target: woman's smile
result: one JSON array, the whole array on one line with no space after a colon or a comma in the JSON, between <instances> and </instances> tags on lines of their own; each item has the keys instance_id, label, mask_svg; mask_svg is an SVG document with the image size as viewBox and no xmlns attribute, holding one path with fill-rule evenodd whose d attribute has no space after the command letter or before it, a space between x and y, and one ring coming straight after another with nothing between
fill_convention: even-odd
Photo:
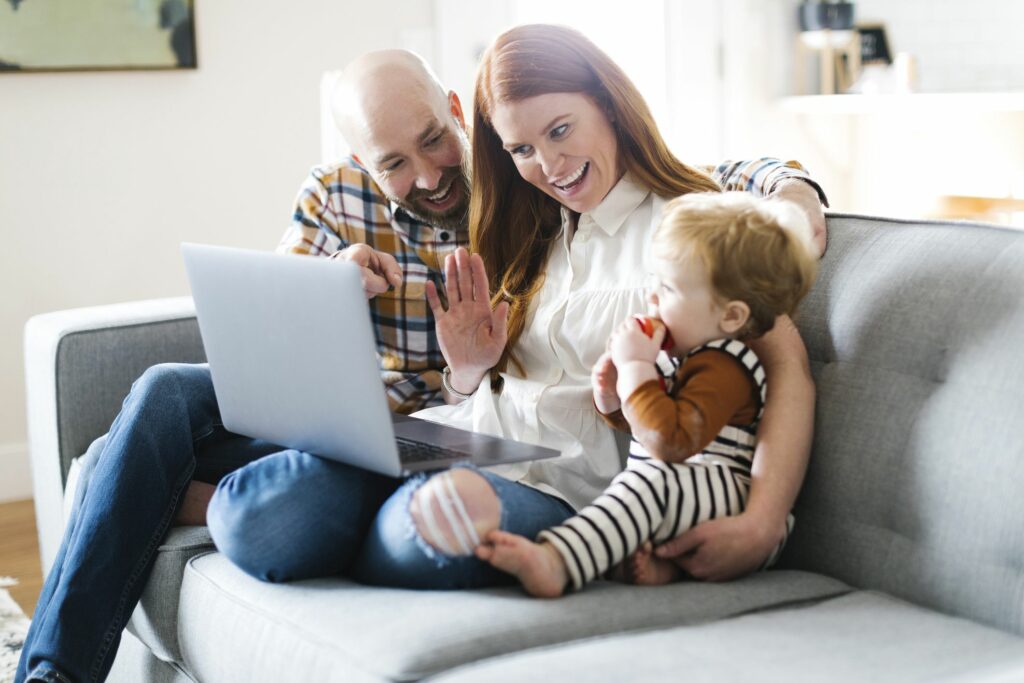
<instances>
[{"instance_id":1,"label":"woman's smile","mask_svg":"<svg viewBox=\"0 0 1024 683\"><path fill-rule=\"evenodd\" d=\"M589 162L586 162L569 176L564 179L552 183L557 189L566 194L570 194L577 190L584 181L589 167Z\"/></svg>"}]
</instances>

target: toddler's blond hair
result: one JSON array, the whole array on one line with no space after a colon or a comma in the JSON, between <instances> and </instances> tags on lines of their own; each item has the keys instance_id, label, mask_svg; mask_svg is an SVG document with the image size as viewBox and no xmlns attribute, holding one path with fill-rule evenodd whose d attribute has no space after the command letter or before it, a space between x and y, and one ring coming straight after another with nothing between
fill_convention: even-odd
<instances>
[{"instance_id":1,"label":"toddler's blond hair","mask_svg":"<svg viewBox=\"0 0 1024 683\"><path fill-rule=\"evenodd\" d=\"M799 303L810 289L817 271L817 260L810 252L811 229L802 211L789 203L755 198L744 192L690 193L666 204L662 220L653 237L654 256L666 260L680 260L692 254L701 260L709 274L712 291L722 303L732 300L744 301L752 311L750 318L737 337L756 338L770 331L779 315L793 315Z\"/></svg>"}]
</instances>

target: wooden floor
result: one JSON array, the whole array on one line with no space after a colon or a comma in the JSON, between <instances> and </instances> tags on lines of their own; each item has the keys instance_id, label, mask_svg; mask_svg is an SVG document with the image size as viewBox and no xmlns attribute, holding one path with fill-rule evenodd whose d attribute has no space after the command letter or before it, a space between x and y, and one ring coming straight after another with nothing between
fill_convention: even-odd
<instances>
[{"instance_id":1,"label":"wooden floor","mask_svg":"<svg viewBox=\"0 0 1024 683\"><path fill-rule=\"evenodd\" d=\"M19 584L7 589L26 614L31 617L42 586L42 578L33 500L0 503L0 576L9 576L18 580Z\"/></svg>"}]
</instances>

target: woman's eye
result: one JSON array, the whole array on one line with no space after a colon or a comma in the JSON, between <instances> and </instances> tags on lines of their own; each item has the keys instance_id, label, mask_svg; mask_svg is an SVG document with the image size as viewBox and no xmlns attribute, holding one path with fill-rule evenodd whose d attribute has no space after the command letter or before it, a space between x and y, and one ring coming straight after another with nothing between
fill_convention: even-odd
<instances>
[{"instance_id":1,"label":"woman's eye","mask_svg":"<svg viewBox=\"0 0 1024 683\"><path fill-rule=\"evenodd\" d=\"M550 135L551 138L556 139L561 137L565 135L568 129L569 124L563 124L551 130Z\"/></svg>"},{"instance_id":2,"label":"woman's eye","mask_svg":"<svg viewBox=\"0 0 1024 683\"><path fill-rule=\"evenodd\" d=\"M442 134L439 134L426 141L425 146L430 147L435 145L442 139Z\"/></svg>"},{"instance_id":3,"label":"woman's eye","mask_svg":"<svg viewBox=\"0 0 1024 683\"><path fill-rule=\"evenodd\" d=\"M532 147L529 145L521 145L514 147L511 151L512 156L526 156L532 151Z\"/></svg>"}]
</instances>

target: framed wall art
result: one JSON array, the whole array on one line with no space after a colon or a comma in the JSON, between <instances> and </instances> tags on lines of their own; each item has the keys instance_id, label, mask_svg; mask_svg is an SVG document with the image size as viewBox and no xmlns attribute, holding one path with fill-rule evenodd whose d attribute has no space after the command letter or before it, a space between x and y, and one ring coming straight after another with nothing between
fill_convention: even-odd
<instances>
[{"instance_id":1,"label":"framed wall art","mask_svg":"<svg viewBox=\"0 0 1024 683\"><path fill-rule=\"evenodd\" d=\"M197 65L195 42L193 0L0 0L0 72L167 69L194 69Z\"/></svg>"}]
</instances>

